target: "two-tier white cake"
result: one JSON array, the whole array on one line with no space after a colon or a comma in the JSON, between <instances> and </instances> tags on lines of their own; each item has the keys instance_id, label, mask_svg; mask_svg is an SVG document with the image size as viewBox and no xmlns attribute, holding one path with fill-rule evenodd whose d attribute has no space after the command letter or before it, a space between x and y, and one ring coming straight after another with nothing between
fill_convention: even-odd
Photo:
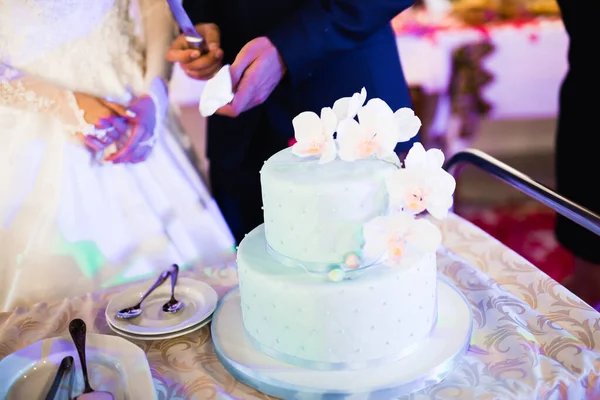
<instances>
[{"instance_id":1,"label":"two-tier white cake","mask_svg":"<svg viewBox=\"0 0 600 400\"><path fill-rule=\"evenodd\" d=\"M369 117L378 118L389 125L391 140L371 143L361 143L359 122L340 123L338 107L323 112L320 118L312 113L301 114L294 122L298 141L295 146L277 153L266 162L261 172L265 223L250 233L239 246L238 256L239 278L244 326L255 345L268 354L292 364L320 369L364 368L372 364L405 356L431 332L436 320L436 271L435 252L439 240L426 252L413 251L401 266L387 266L389 240L397 240L400 252L408 238L387 238L384 233L372 240L379 240L382 248L371 257L365 257L365 228L377 218L392 218L392 214L402 212L394 206L389 190L396 172L403 171L393 151L397 141L409 139L417 133L420 123L411 111L404 109L394 115L384 103L371 101L365 106L366 112L357 107L360 123L371 123ZM433 236L440 234L430 222L406 215L410 225L426 224ZM420 156L427 157L423 148L417 147ZM333 139L333 131L338 131L337 144ZM437 173L443 173L440 165L435 165ZM332 146L330 155L326 153L328 145Z\"/></svg>"},{"instance_id":2,"label":"two-tier white cake","mask_svg":"<svg viewBox=\"0 0 600 400\"><path fill-rule=\"evenodd\" d=\"M362 245L362 224L387 212L388 204L385 177L397 168L381 160L362 160L351 163L338 160L322 165L311 159L302 159L292 154L291 149L287 149L272 157L265 165L261 175L264 202L265 224L251 232L239 246L238 265L243 317L247 333L264 350L291 363L326 369L344 365L350 368L364 368L367 363L404 355L416 343L428 335L435 320L436 274L435 253L425 254L408 268L374 268L353 279L332 282L327 275L334 265L343 263L347 255L359 253Z\"/></svg>"},{"instance_id":3,"label":"two-tier white cake","mask_svg":"<svg viewBox=\"0 0 600 400\"><path fill-rule=\"evenodd\" d=\"M237 338L272 360L307 371L366 371L409 358L429 340L438 320L438 281L436 267L436 251L441 243L441 232L424 215L444 219L450 207L455 186L454 178L442 169L444 158L439 150L426 150L419 144L415 144L402 164L394 152L397 143L410 140L418 132L420 121L409 108L392 111L381 99L372 99L365 104L366 91L337 101L332 108L324 108L320 115L310 112L301 113L293 122L297 143L292 147L279 152L266 161L261 171L265 223L248 234L238 248L239 292L229 314L241 313L243 334ZM257 368L234 362L234 358L245 359L234 347L224 351L217 342L217 352L230 371L240 379L277 395L287 386L273 378L290 371L273 366L267 359ZM300 374L286 376L283 381L306 381L304 388L292 387L294 391L317 393L317 388L305 389L313 379ZM453 360L465 343L464 332L454 336L457 349L439 359ZM327 387L326 374L320 378L322 388ZM322 389L325 397L333 392ZM228 332L221 321L222 332Z\"/></svg>"}]
</instances>

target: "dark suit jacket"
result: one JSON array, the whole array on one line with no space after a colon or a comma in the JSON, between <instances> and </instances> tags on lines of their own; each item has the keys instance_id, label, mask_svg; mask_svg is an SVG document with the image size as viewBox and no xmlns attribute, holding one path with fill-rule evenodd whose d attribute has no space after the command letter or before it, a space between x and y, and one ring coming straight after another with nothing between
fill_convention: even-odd
<instances>
[{"instance_id":1,"label":"dark suit jacket","mask_svg":"<svg viewBox=\"0 0 600 400\"><path fill-rule=\"evenodd\" d=\"M584 176L589 172L598 170L597 158L598 138L596 102L585 96L586 89L582 89L581 82L588 88L596 88L599 84L599 76L596 69L595 53L589 50L588 35L582 34L576 35L576 29L582 29L581 21L576 26L576 13L580 16L585 14L594 15L595 11L591 2L578 2L571 0L558 0L562 16L569 38L569 47L568 58L569 68L560 90L556 150L556 179L557 189L560 194L595 213L600 215L600 194L596 184L586 184ZM558 241L577 257L595 264L600 264L600 237L564 217L557 215L556 232Z\"/></svg>"},{"instance_id":2,"label":"dark suit jacket","mask_svg":"<svg viewBox=\"0 0 600 400\"><path fill-rule=\"evenodd\" d=\"M381 97L394 109L410 105L409 92L402 72L394 34L389 23L392 18L411 5L414 0L185 0L184 5L194 23L215 22L221 30L221 45L225 54L225 63L232 63L238 52L248 41L260 36L267 36L277 48L287 66L287 75L264 105L251 112L247 112L231 122L217 116L209 118L208 154L212 168L224 163L231 166L245 157L249 144L244 142L254 129L271 129L288 138L294 137L291 120L302 111L314 111L318 113L322 107L330 106L339 98L349 96L366 86L368 98ZM235 137L240 141L233 150L232 141ZM267 124L258 122L265 116L269 119Z\"/></svg>"}]
</instances>

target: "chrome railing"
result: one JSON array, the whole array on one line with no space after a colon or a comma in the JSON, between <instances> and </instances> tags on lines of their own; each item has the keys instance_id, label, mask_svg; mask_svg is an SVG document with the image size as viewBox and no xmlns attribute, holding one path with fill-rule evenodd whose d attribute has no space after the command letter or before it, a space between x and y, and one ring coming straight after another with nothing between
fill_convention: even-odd
<instances>
[{"instance_id":1,"label":"chrome railing","mask_svg":"<svg viewBox=\"0 0 600 400\"><path fill-rule=\"evenodd\" d=\"M448 160L443 167L448 171L457 166L464 164L474 166L500 180L549 207L558 213L594 233L600 236L600 216L578 205L506 164L485 153L475 149L468 149L457 153Z\"/></svg>"}]
</instances>

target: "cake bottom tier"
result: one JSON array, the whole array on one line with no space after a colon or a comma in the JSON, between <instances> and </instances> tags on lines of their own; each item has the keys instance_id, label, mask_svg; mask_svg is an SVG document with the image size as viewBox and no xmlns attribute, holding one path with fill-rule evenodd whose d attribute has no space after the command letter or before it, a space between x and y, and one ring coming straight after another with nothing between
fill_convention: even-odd
<instances>
[{"instance_id":1,"label":"cake bottom tier","mask_svg":"<svg viewBox=\"0 0 600 400\"><path fill-rule=\"evenodd\" d=\"M252 342L264 352L287 363L315 369L360 369L376 363L396 360L410 353L421 341L429 336L437 315L436 276L436 254L427 255L409 267L400 269L381 266L371 268L355 279L332 283L326 276L310 274L299 268L290 268L279 263L268 255L264 227L260 226L247 235L240 245L238 251L238 269L243 321L246 331Z\"/></svg>"}]
</instances>

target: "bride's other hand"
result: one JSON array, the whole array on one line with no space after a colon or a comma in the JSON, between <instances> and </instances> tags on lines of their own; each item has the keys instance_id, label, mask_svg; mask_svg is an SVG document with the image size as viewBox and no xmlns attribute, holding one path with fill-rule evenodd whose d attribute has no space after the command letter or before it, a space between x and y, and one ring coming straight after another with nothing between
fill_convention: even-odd
<instances>
[{"instance_id":1,"label":"bride's other hand","mask_svg":"<svg viewBox=\"0 0 600 400\"><path fill-rule=\"evenodd\" d=\"M106 158L106 160L115 163L137 163L146 160L150 154L155 141L156 115L156 106L151 96L146 95L137 98L132 101L127 109L128 121L130 131L130 135L120 135L117 152Z\"/></svg>"},{"instance_id":2,"label":"bride's other hand","mask_svg":"<svg viewBox=\"0 0 600 400\"><path fill-rule=\"evenodd\" d=\"M126 137L129 129L129 125L126 119L121 117L112 116L107 119L100 120L96 126L96 128L105 132L105 134L101 137L94 135L87 135L80 133L78 135L81 141L87 149L94 153L102 152L114 143L118 144L123 141Z\"/></svg>"},{"instance_id":3,"label":"bride's other hand","mask_svg":"<svg viewBox=\"0 0 600 400\"><path fill-rule=\"evenodd\" d=\"M112 116L127 117L127 108L119 104L111 102L95 96L76 92L74 94L78 107L82 110L84 114L83 116L86 122L93 125L98 128L100 128L104 121L109 120Z\"/></svg>"},{"instance_id":4,"label":"bride's other hand","mask_svg":"<svg viewBox=\"0 0 600 400\"><path fill-rule=\"evenodd\" d=\"M121 129L114 129L126 125L127 109L125 106L94 96L83 93L76 92L74 95L79 109L83 111L83 118L87 123L104 132L102 136L78 134L82 142L92 153L101 152L116 141L119 137Z\"/></svg>"}]
</instances>

